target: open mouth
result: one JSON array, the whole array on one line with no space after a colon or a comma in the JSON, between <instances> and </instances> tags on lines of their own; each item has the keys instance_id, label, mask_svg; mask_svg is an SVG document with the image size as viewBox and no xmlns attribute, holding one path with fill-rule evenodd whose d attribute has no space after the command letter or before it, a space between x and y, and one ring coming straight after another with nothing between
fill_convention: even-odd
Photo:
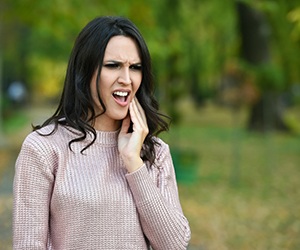
<instances>
[{"instance_id":1,"label":"open mouth","mask_svg":"<svg viewBox=\"0 0 300 250\"><path fill-rule=\"evenodd\" d=\"M123 91L115 91L114 93L113 91L113 96L116 101L118 102L116 103L122 104L123 104L123 105L127 103L128 95L129 97L129 92Z\"/></svg>"}]
</instances>

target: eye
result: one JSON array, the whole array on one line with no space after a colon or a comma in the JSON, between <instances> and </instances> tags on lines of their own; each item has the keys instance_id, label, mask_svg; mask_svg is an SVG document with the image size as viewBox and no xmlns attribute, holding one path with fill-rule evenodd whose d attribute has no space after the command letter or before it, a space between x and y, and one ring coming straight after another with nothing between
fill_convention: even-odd
<instances>
[{"instance_id":1,"label":"eye","mask_svg":"<svg viewBox=\"0 0 300 250\"><path fill-rule=\"evenodd\" d=\"M137 70L141 70L142 69L142 65L140 64L134 64L130 66L130 69Z\"/></svg>"},{"instance_id":2,"label":"eye","mask_svg":"<svg viewBox=\"0 0 300 250\"><path fill-rule=\"evenodd\" d=\"M108 63L104 64L104 67L111 69L116 69L120 68L120 64L118 63Z\"/></svg>"}]
</instances>

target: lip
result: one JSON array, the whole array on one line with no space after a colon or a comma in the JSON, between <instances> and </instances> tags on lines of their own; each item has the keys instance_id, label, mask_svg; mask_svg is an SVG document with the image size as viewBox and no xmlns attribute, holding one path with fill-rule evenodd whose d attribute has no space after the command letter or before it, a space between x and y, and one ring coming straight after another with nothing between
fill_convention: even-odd
<instances>
[{"instance_id":1,"label":"lip","mask_svg":"<svg viewBox=\"0 0 300 250\"><path fill-rule=\"evenodd\" d=\"M126 107L129 103L130 98L131 90L125 89L116 89L112 92L112 96L115 102L119 105L123 107ZM115 92L127 92L128 94L125 101L122 101L116 98L115 97L113 93Z\"/></svg>"}]
</instances>

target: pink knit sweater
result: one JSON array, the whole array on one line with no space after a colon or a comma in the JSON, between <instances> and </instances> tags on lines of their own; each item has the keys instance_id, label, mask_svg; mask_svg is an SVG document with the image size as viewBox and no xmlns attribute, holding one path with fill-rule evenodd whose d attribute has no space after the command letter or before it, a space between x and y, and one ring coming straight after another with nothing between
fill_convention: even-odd
<instances>
[{"instance_id":1,"label":"pink knit sweater","mask_svg":"<svg viewBox=\"0 0 300 250\"><path fill-rule=\"evenodd\" d=\"M34 132L28 135L23 144L17 161L14 182L13 239L13 249L42 249L69 250L102 249L106 250L119 249L125 250L134 249L161 249L165 250L186 249L190 238L190 229L187 221L182 212L179 200L173 165L168 146L161 140L157 138L160 145L156 147L156 157L155 166L144 165L134 173L128 173L119 156L117 145L118 132L103 132L97 131L97 141L81 155L80 151L92 137L90 135L85 141L72 143L73 152L68 149L68 142L74 138L74 133L65 127L59 126L57 132L49 136L41 136ZM39 132L48 133L54 127L51 125L44 128Z\"/></svg>"}]
</instances>

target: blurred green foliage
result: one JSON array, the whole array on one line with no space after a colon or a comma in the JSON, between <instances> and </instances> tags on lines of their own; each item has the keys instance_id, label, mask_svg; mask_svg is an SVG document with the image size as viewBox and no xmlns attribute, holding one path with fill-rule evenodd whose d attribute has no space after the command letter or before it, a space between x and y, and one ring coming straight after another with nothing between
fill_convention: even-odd
<instances>
[{"instance_id":1,"label":"blurred green foliage","mask_svg":"<svg viewBox=\"0 0 300 250\"><path fill-rule=\"evenodd\" d=\"M85 24L93 18L100 15L120 15L127 16L137 24L148 43L153 59L154 71L157 83L157 94L170 111L174 113L177 101L190 93L198 103L213 96L222 76L227 73L225 68L229 64L240 64L239 54L240 40L237 24L236 1L199 0L160 0L144 1L130 0L126 1L108 0L97 1L61 0L2 0L0 4L1 24L0 28L1 36L0 49L3 59L3 81L5 86L17 79L26 83L32 94L42 100L57 97L61 90L68 57L76 36ZM272 63L266 67L258 69L258 75L267 81L258 81L258 85L262 90L266 88L280 90L288 89L289 84L300 83L300 74L299 70L300 62L300 9L298 0L285 1L281 0L270 1L266 0L244 1L248 4L265 14L271 27L272 32L271 37Z\"/></svg>"}]
</instances>

